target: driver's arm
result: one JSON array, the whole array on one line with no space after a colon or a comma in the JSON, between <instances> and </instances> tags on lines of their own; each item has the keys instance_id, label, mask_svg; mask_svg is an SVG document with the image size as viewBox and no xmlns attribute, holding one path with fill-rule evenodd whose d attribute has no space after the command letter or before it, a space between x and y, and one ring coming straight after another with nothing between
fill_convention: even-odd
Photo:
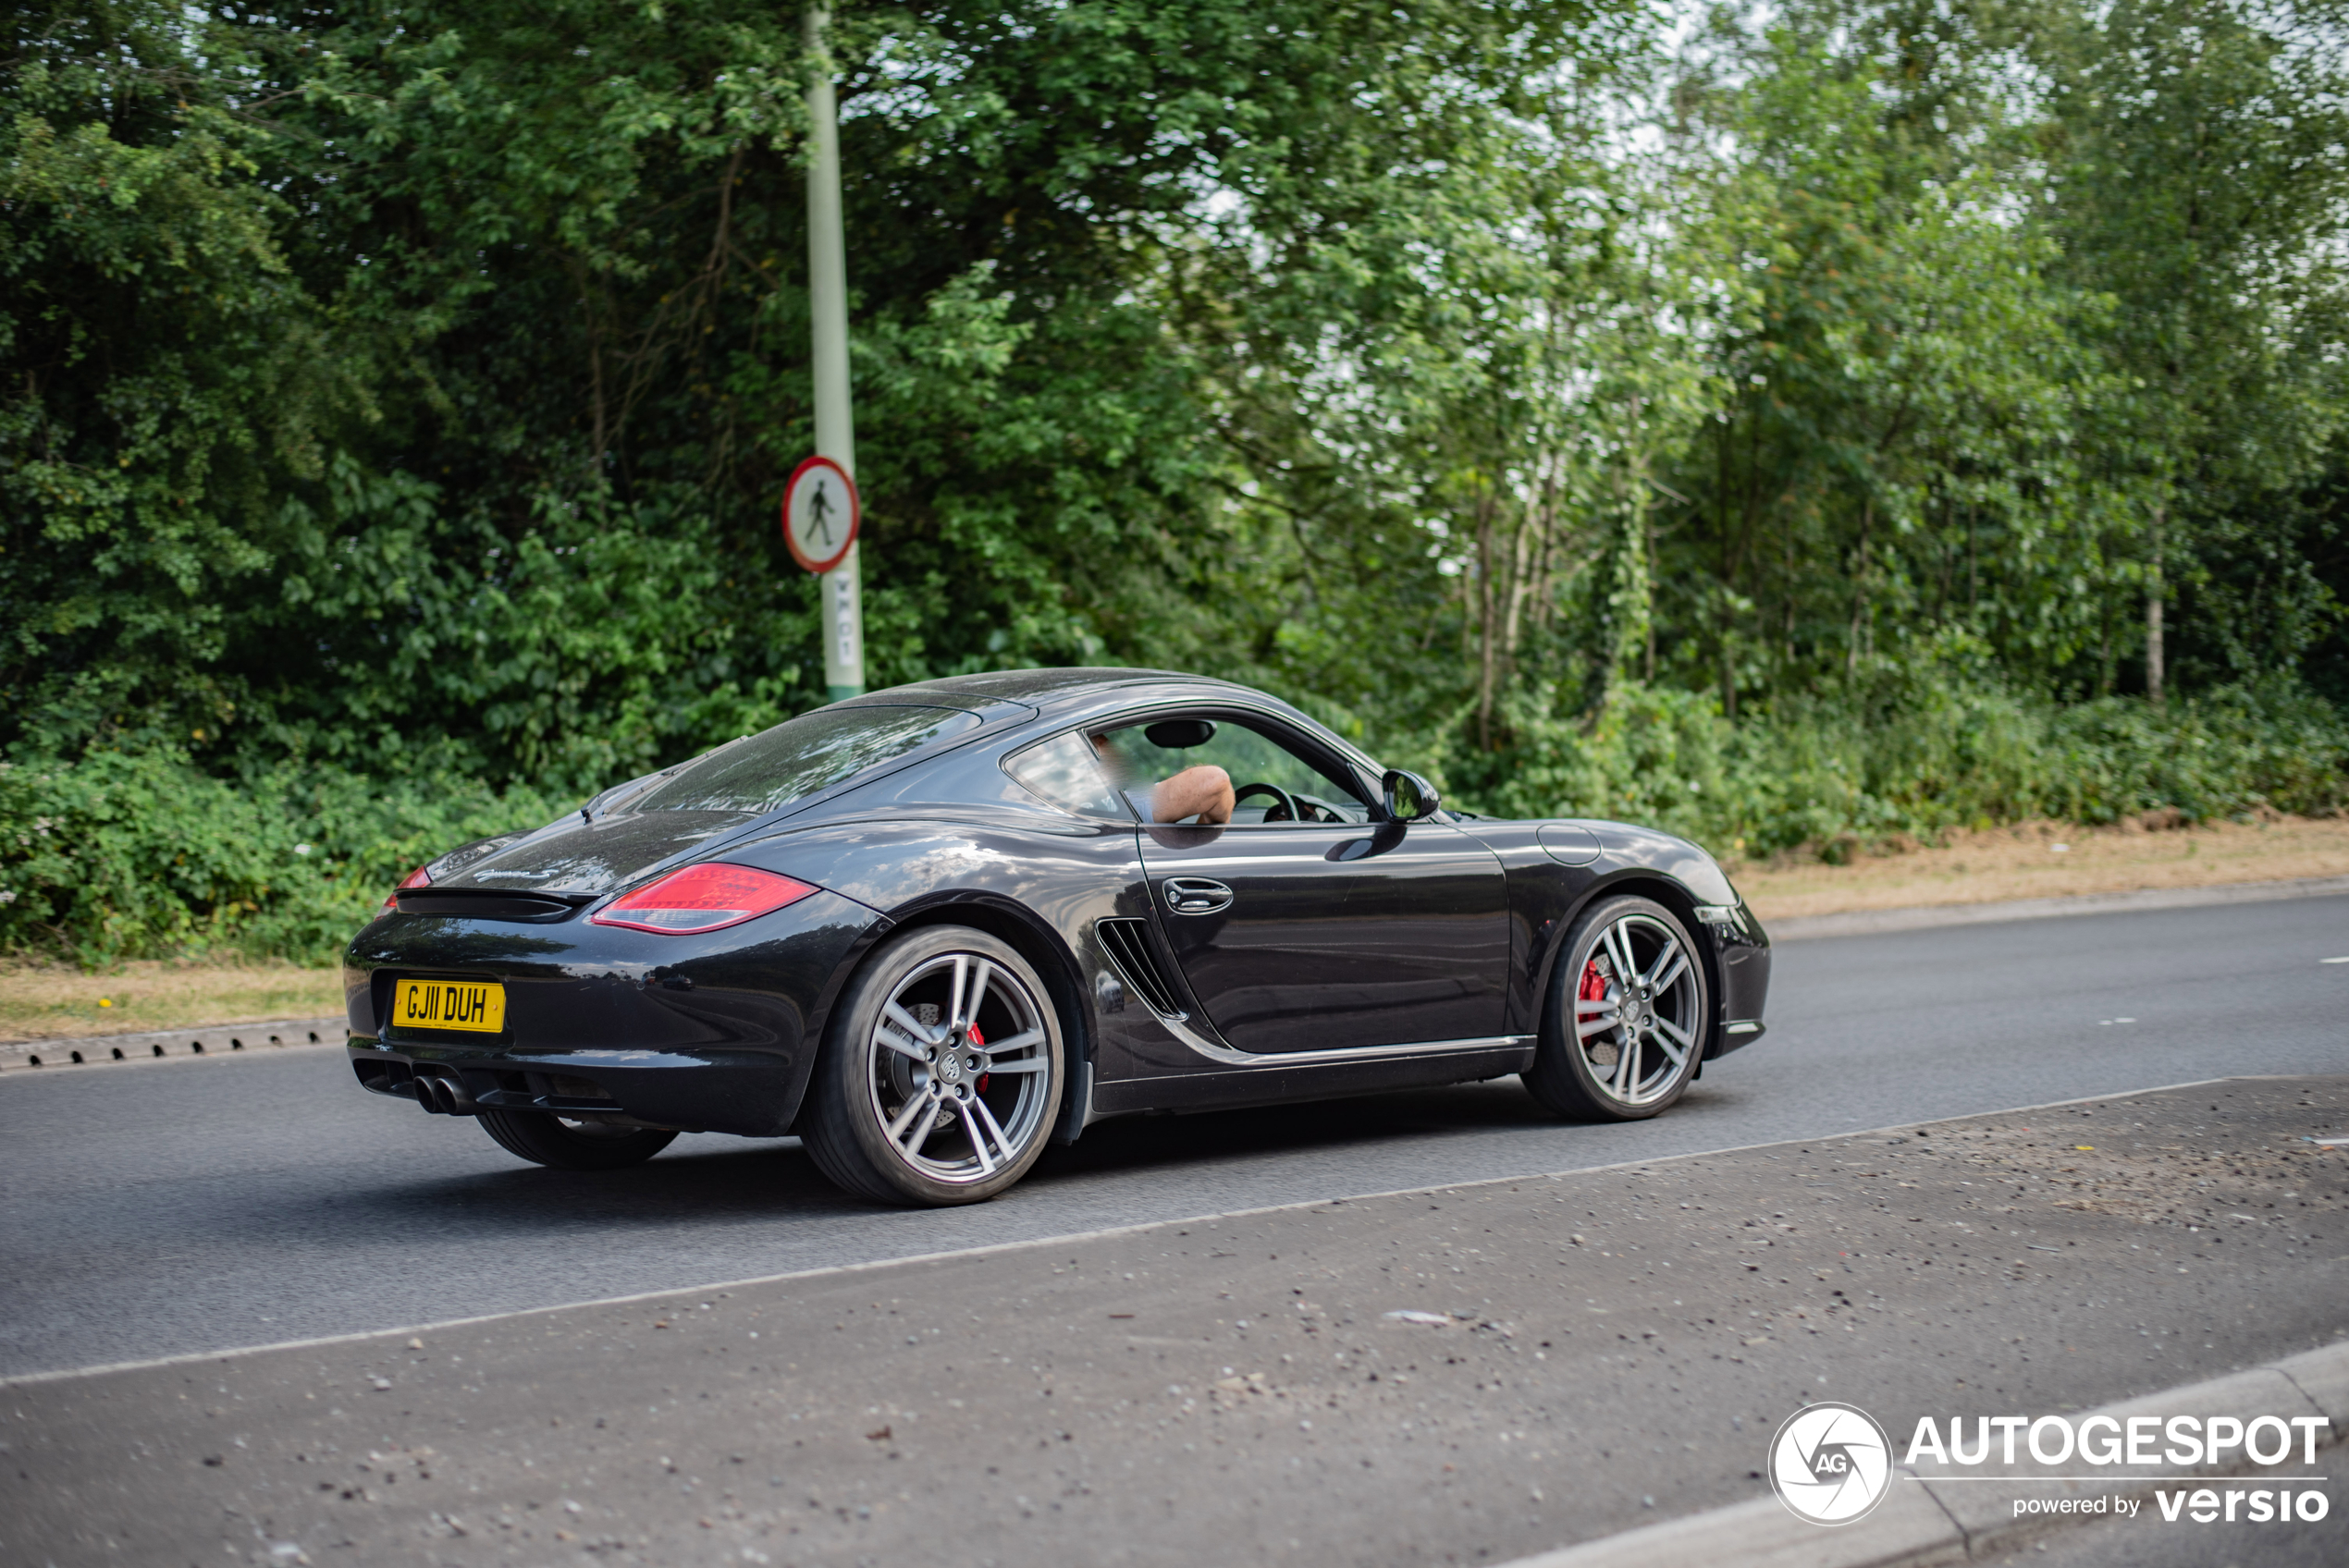
<instances>
[{"instance_id":1,"label":"driver's arm","mask_svg":"<svg viewBox=\"0 0 2349 1568\"><path fill-rule=\"evenodd\" d=\"M1151 820L1163 824L1182 822L1196 816L1201 824L1217 825L1229 823L1235 804L1235 791L1227 772L1220 766L1203 765L1187 768L1156 784L1150 793Z\"/></svg>"}]
</instances>

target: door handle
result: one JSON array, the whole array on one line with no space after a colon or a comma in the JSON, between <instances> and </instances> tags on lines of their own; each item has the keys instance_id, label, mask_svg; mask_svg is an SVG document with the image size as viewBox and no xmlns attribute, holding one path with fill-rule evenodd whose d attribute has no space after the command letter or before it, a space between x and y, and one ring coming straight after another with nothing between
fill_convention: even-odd
<instances>
[{"instance_id":1,"label":"door handle","mask_svg":"<svg viewBox=\"0 0 2349 1568\"><path fill-rule=\"evenodd\" d=\"M1228 886L1205 877L1180 876L1167 878L1162 887L1167 906L1174 914L1204 915L1221 912L1232 904L1235 895Z\"/></svg>"}]
</instances>

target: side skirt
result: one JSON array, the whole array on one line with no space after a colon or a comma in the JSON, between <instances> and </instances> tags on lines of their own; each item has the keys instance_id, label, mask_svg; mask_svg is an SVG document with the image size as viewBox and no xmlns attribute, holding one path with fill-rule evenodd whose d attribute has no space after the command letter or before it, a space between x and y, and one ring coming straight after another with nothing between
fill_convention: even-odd
<instances>
[{"instance_id":1,"label":"side skirt","mask_svg":"<svg viewBox=\"0 0 2349 1568\"><path fill-rule=\"evenodd\" d=\"M1157 1110L1221 1109L1331 1097L1481 1080L1524 1072L1533 1063L1534 1038L1527 1035L1334 1049L1322 1052L1251 1055L1214 1047L1213 1060L1236 1058L1247 1065L1228 1071L1180 1074L1096 1084L1092 1093L1096 1116Z\"/></svg>"}]
</instances>

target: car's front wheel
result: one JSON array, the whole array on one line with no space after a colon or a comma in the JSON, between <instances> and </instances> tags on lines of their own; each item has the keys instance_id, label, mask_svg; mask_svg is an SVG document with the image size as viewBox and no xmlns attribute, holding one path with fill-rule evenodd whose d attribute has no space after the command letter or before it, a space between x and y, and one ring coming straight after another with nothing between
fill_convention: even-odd
<instances>
[{"instance_id":1,"label":"car's front wheel","mask_svg":"<svg viewBox=\"0 0 2349 1568\"><path fill-rule=\"evenodd\" d=\"M823 1172L849 1192L878 1201L940 1206L982 1201L1017 1182L1042 1153L1060 1105L1064 1076L1061 1024L1033 968L1008 944L973 928L940 925L904 932L879 949L848 985L834 1010L801 1129L804 1144Z\"/></svg>"},{"instance_id":2,"label":"car's front wheel","mask_svg":"<svg viewBox=\"0 0 2349 1568\"><path fill-rule=\"evenodd\" d=\"M1709 996L1704 961L1679 918L1663 905L1642 897L1620 896L1601 900L1577 922L1558 957L1535 1063L1523 1081L1539 1103L1558 1114L1594 1121L1630 1121L1655 1116L1678 1099L1699 1065L1706 1036Z\"/></svg>"}]
</instances>

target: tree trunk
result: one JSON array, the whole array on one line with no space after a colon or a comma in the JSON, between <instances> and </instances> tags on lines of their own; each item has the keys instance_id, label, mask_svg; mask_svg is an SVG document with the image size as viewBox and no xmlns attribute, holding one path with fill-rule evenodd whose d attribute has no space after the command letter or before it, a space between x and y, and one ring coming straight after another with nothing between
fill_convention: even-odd
<instances>
[{"instance_id":1,"label":"tree trunk","mask_svg":"<svg viewBox=\"0 0 2349 1568\"><path fill-rule=\"evenodd\" d=\"M1615 473L1617 506L1606 544L1605 591L1606 643L1595 668L1586 720L1594 724L1606 706L1616 687L1633 674L1643 655L1653 657L1652 592L1649 571L1646 507L1646 453L1635 439L1627 444L1623 467Z\"/></svg>"},{"instance_id":2,"label":"tree trunk","mask_svg":"<svg viewBox=\"0 0 2349 1568\"><path fill-rule=\"evenodd\" d=\"M1640 517L1640 533L1642 551L1641 578L1643 604L1642 618L1645 625L1643 680L1652 685L1656 678L1657 646L1655 619L1653 606L1654 577L1657 552L1652 499L1648 492L1646 458L1643 451L1633 478Z\"/></svg>"},{"instance_id":3,"label":"tree trunk","mask_svg":"<svg viewBox=\"0 0 2349 1568\"><path fill-rule=\"evenodd\" d=\"M2113 606L2108 597L2099 615L2098 676L2095 694L2099 698L2110 696L2114 688L2116 660L2114 640Z\"/></svg>"},{"instance_id":4,"label":"tree trunk","mask_svg":"<svg viewBox=\"0 0 2349 1568\"><path fill-rule=\"evenodd\" d=\"M1527 606L1537 578L1537 546L1545 547L1538 531L1538 511L1521 505L1515 507L1517 521L1510 554L1510 576L1507 590L1500 668L1503 678L1512 677L1516 668Z\"/></svg>"},{"instance_id":5,"label":"tree trunk","mask_svg":"<svg viewBox=\"0 0 2349 1568\"><path fill-rule=\"evenodd\" d=\"M1852 613L1847 645L1847 678L1855 678L1861 653L1863 630L1867 609L1869 562L1873 519L1873 497L1863 505L1863 517L1859 544Z\"/></svg>"},{"instance_id":6,"label":"tree trunk","mask_svg":"<svg viewBox=\"0 0 2349 1568\"><path fill-rule=\"evenodd\" d=\"M1978 529L1974 507L1970 502L1966 509L1968 592L1969 603L1969 621L1973 620L1979 608L1978 550Z\"/></svg>"},{"instance_id":7,"label":"tree trunk","mask_svg":"<svg viewBox=\"0 0 2349 1568\"><path fill-rule=\"evenodd\" d=\"M1479 746L1484 750L1492 750L1492 717L1495 694L1498 647L1495 585L1494 581L1493 496L1488 485L1478 502L1478 594L1477 607L1481 636L1479 721Z\"/></svg>"},{"instance_id":8,"label":"tree trunk","mask_svg":"<svg viewBox=\"0 0 2349 1568\"><path fill-rule=\"evenodd\" d=\"M1627 453L1625 496L1627 512L1617 587L1618 627L1616 658L1618 669L1629 665L1635 653L1642 658L1643 679L1653 680L1654 670L1654 637L1647 470L1647 457L1635 418Z\"/></svg>"},{"instance_id":9,"label":"tree trunk","mask_svg":"<svg viewBox=\"0 0 2349 1568\"><path fill-rule=\"evenodd\" d=\"M2165 704L2165 684L2163 540L2167 501L2158 504L2154 512L2150 559L2145 606L2146 625L2146 695L2157 708Z\"/></svg>"},{"instance_id":10,"label":"tree trunk","mask_svg":"<svg viewBox=\"0 0 2349 1568\"><path fill-rule=\"evenodd\" d=\"M1797 658L1796 631L1796 584L1794 520L1792 507L1781 507L1781 520L1784 658L1787 668L1791 669Z\"/></svg>"}]
</instances>

